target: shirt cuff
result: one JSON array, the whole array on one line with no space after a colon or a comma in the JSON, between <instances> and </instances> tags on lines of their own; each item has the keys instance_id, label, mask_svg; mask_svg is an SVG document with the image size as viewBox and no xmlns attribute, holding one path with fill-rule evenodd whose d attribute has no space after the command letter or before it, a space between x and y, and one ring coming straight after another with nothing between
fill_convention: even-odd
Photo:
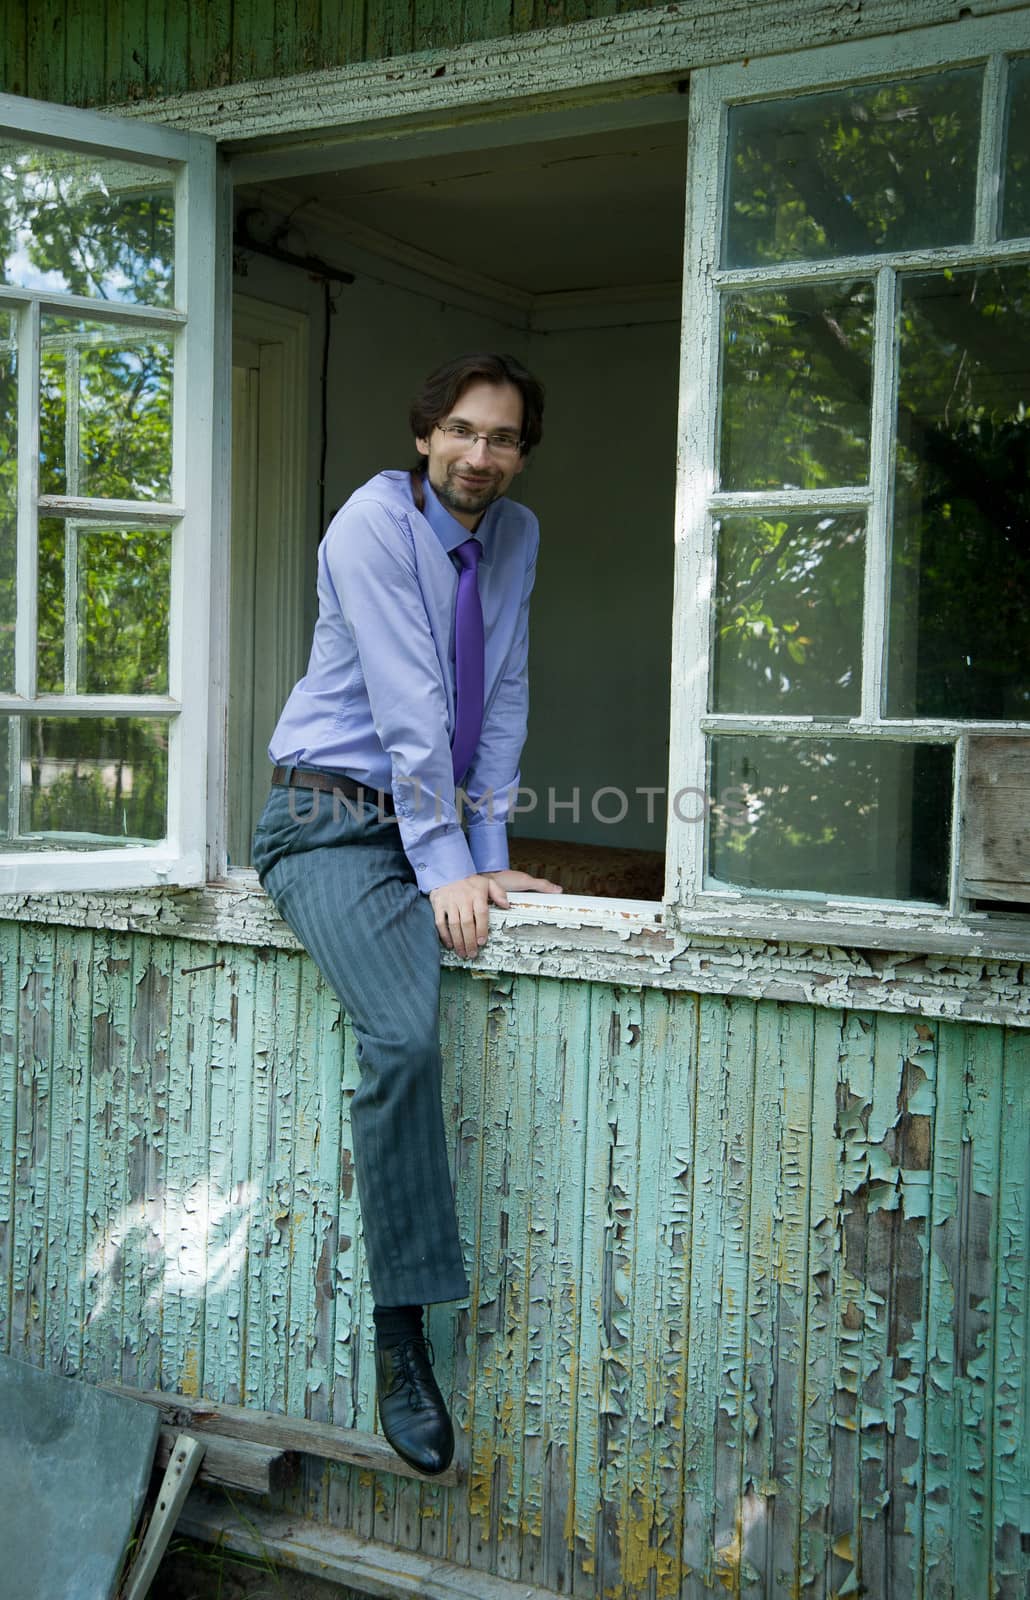
<instances>
[{"instance_id":1,"label":"shirt cuff","mask_svg":"<svg viewBox=\"0 0 1030 1600\"><path fill-rule=\"evenodd\" d=\"M468 843L476 871L481 873L508 869L509 864L509 853L506 826L503 821L492 822L488 820L469 824Z\"/></svg>"},{"instance_id":2,"label":"shirt cuff","mask_svg":"<svg viewBox=\"0 0 1030 1600\"><path fill-rule=\"evenodd\" d=\"M478 871L462 830L456 826L431 839L418 842L409 856L421 892L427 895L434 889L442 885L471 875Z\"/></svg>"}]
</instances>

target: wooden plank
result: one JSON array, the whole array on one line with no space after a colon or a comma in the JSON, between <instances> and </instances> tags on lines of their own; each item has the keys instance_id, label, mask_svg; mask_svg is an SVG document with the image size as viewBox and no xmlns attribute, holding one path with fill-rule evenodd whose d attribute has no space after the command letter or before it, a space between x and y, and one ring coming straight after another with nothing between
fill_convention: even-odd
<instances>
[{"instance_id":1,"label":"wooden plank","mask_svg":"<svg viewBox=\"0 0 1030 1600\"><path fill-rule=\"evenodd\" d=\"M21 928L15 925L3 923L0 927L0 1326L8 1340L13 1326L13 1268L17 1221L22 1206L16 1183L16 1153L19 1069L18 1052L18 1007ZM5 1341L3 1349L11 1348Z\"/></svg>"},{"instance_id":2,"label":"wooden plank","mask_svg":"<svg viewBox=\"0 0 1030 1600\"><path fill-rule=\"evenodd\" d=\"M242 1376L242 1401L248 1408L282 1407L282 1379L275 1381L274 1311L269 1299L273 1246L278 1240L282 1208L272 1194L268 1165L273 1119L274 1083L279 1053L291 1049L303 956L269 957L268 953L257 952L250 1030L251 1060L249 1093L252 1203L247 1217L243 1291L248 1311L248 1333L245 1370Z\"/></svg>"},{"instance_id":3,"label":"wooden plank","mask_svg":"<svg viewBox=\"0 0 1030 1600\"><path fill-rule=\"evenodd\" d=\"M1026 1575L1026 1464L1030 1456L1030 1406L1027 1402L1030 1316L1030 1276L1026 1269L1028 1200L1027 1150L1030 1146L1030 1034L1011 1031L1004 1036L1004 1055L1000 1086L1000 1143L998 1155L997 1226L995 1241L995 1285L994 1366L992 1386L994 1448L990 1458L991 1557L992 1577L999 1600L1018 1600Z\"/></svg>"},{"instance_id":4,"label":"wooden plank","mask_svg":"<svg viewBox=\"0 0 1030 1600\"><path fill-rule=\"evenodd\" d=\"M440 37L439 44L456 45L477 40L503 40L514 32L513 6L510 0L463 0L463 4L450 6L450 28ZM586 0L587 5L596 5L597 0ZM442 20L446 23L446 15Z\"/></svg>"},{"instance_id":5,"label":"wooden plank","mask_svg":"<svg viewBox=\"0 0 1030 1600\"><path fill-rule=\"evenodd\" d=\"M121 1268L125 1333L122 1378L146 1388L157 1385L161 1371L161 1320L166 1252L163 1197L165 1188L168 1129L169 1054L169 999L171 983L172 948L167 940L131 939L131 970L128 981L132 998L128 1066L126 1204L131 1223L124 1236Z\"/></svg>"},{"instance_id":6,"label":"wooden plank","mask_svg":"<svg viewBox=\"0 0 1030 1600\"><path fill-rule=\"evenodd\" d=\"M414 0L376 0L376 4L371 4L366 8L365 42L366 60L386 59L406 54L414 49Z\"/></svg>"},{"instance_id":7,"label":"wooden plank","mask_svg":"<svg viewBox=\"0 0 1030 1600\"><path fill-rule=\"evenodd\" d=\"M751 1203L745 1240L748 1256L748 1281L746 1291L746 1357L743 1370L744 1396L739 1441L741 1460L741 1497L735 1544L723 1549L720 1577L742 1596L773 1594L773 1524L779 1517L779 1486L774 1461L780 1359L778 1271L781 1261L784 1204L787 1198L782 1159L787 1092L780 1034L781 1019L778 1007L764 1001L755 1008L753 1127L750 1169ZM741 1063L731 1059L728 1071L740 1071ZM781 1356L789 1360L789 1344L785 1339Z\"/></svg>"},{"instance_id":8,"label":"wooden plank","mask_svg":"<svg viewBox=\"0 0 1030 1600\"><path fill-rule=\"evenodd\" d=\"M628 1087L632 1084L636 1112L624 1170L630 1186L631 1214L626 1236L628 1305L631 1313L624 1356L626 1420L621 1468L606 1498L617 1519L618 1564L608 1575L612 1593L631 1600L638 1595L674 1596L680 1594L683 1502L683 1433L686 1393L686 1326L689 1291L682 1232L689 1228L688 1187L690 1177L696 1004L646 992L634 997L640 1008L637 1022L627 1016L623 1044Z\"/></svg>"},{"instance_id":9,"label":"wooden plank","mask_svg":"<svg viewBox=\"0 0 1030 1600\"><path fill-rule=\"evenodd\" d=\"M598 1120L605 1126L608 1145L606 1187L603 1200L605 1228L600 1314L602 1337L601 1355L598 1555L595 1582L601 1593L622 1594L627 1540L646 1576L650 1535L647 1506L630 1505L635 1412L634 1333L638 1315L646 1315L633 1296L634 1251L638 1238L637 1201L641 1162L645 1167L645 1181L654 1189L657 1148L640 1146L640 1043L643 1025L641 992L609 990L607 1026L604 1032Z\"/></svg>"},{"instance_id":10,"label":"wooden plank","mask_svg":"<svg viewBox=\"0 0 1030 1600\"><path fill-rule=\"evenodd\" d=\"M993 1431L994 1359L993 1316L997 1277L996 1249L1003 1034L953 1026L940 1029L939 1106L934 1150L933 1247L930 1269L927 1464L924 1498L926 1524L925 1579L929 1593L943 1582L957 1593L990 1592L990 1457Z\"/></svg>"},{"instance_id":11,"label":"wooden plank","mask_svg":"<svg viewBox=\"0 0 1030 1600\"><path fill-rule=\"evenodd\" d=\"M161 96L187 92L189 86L190 35L197 22L190 8L172 0L146 0L147 14L148 84L150 92Z\"/></svg>"},{"instance_id":12,"label":"wooden plank","mask_svg":"<svg viewBox=\"0 0 1030 1600\"><path fill-rule=\"evenodd\" d=\"M751 1400L743 1435L743 1512L740 1520L739 1585L741 1595L780 1594L797 1568L801 1489L800 1437L802 1433L814 1029L812 1015L764 1003L757 1006L747 1328L748 1332L747 1392Z\"/></svg>"},{"instance_id":13,"label":"wooden plank","mask_svg":"<svg viewBox=\"0 0 1030 1600\"><path fill-rule=\"evenodd\" d=\"M514 1035L515 1006L512 977L493 977L466 997L471 1012L465 1041L483 1063L482 1088L478 1086L480 1161L478 1234L472 1243L474 1369L470 1373L468 1436L470 1541L467 1557L470 1567L490 1570L496 1562L500 1528L511 1515L512 1477L518 1470L512 1438L516 1420L504 1412L513 1405L508 1368L517 1357L517 1330L523 1295L520 1269L509 1257L512 1211L518 1208L517 1189L521 1176L515 1168L516 1149L512 1148L512 1100L521 1098ZM474 1027L483 1026L484 1041L478 1049ZM516 1280L509 1285L508 1274L514 1265Z\"/></svg>"},{"instance_id":14,"label":"wooden plank","mask_svg":"<svg viewBox=\"0 0 1030 1600\"><path fill-rule=\"evenodd\" d=\"M282 1485L293 1470L294 1457L274 1447L245 1440L224 1438L214 1433L204 1433L204 1451L199 1473L199 1481L210 1486L267 1495ZM173 1426L161 1425L154 1467L165 1469L182 1434Z\"/></svg>"},{"instance_id":15,"label":"wooden plank","mask_svg":"<svg viewBox=\"0 0 1030 1600\"><path fill-rule=\"evenodd\" d=\"M55 973L54 1028L54 1056L59 1068L55 1074L51 1127L50 1218L51 1259L48 1268L48 1346L57 1370L72 1377L80 1370L82 1330L87 1310L82 1264L86 1255L86 1202L90 1149L88 1134L91 1078L90 1061L92 934L66 935Z\"/></svg>"},{"instance_id":16,"label":"wooden plank","mask_svg":"<svg viewBox=\"0 0 1030 1600\"><path fill-rule=\"evenodd\" d=\"M282 0L278 0L276 12L276 38L285 60L287 55L293 64L288 71L320 70L339 61L337 32L339 21L334 13L345 8L327 4L323 6L320 0L288 0L284 16Z\"/></svg>"},{"instance_id":17,"label":"wooden plank","mask_svg":"<svg viewBox=\"0 0 1030 1600\"><path fill-rule=\"evenodd\" d=\"M657 1202L657 1243L655 1299L657 1323L651 1355L641 1352L638 1365L647 1371L655 1363L654 1381L649 1398L653 1409L651 1470L646 1480L653 1496L654 1587L657 1600L680 1594L687 1576L682 1567L686 1510L686 1466L684 1442L690 1396L688 1390L693 1220L691 1205L695 1146L700 999L695 995L662 996L667 1012L659 1011L659 1026L645 1026L642 1039L645 1110L652 1118L653 1135L646 1119L641 1130L642 1143L661 1136L662 1183ZM645 1023L654 1017L658 996L645 996Z\"/></svg>"},{"instance_id":18,"label":"wooden plank","mask_svg":"<svg viewBox=\"0 0 1030 1600\"><path fill-rule=\"evenodd\" d=\"M858 1589L861 1533L859 1498L867 1214L864 1191L868 1176L866 1140L872 1090L876 1019L854 1012L843 1020L839 1045L834 1150L839 1172L839 1231L834 1242L838 1274L834 1302L831 1460L828 1516L833 1592Z\"/></svg>"},{"instance_id":19,"label":"wooden plank","mask_svg":"<svg viewBox=\"0 0 1030 1600\"><path fill-rule=\"evenodd\" d=\"M871 1590L904 1595L917 1593L923 1533L920 1485L923 1470L922 1413L926 1366L925 1285L929 1245L928 1177L935 1042L932 1029L881 1016L876 1022L873 1099L868 1116L865 1195L867 1214L864 1320L864 1366L860 1408L861 1579Z\"/></svg>"},{"instance_id":20,"label":"wooden plank","mask_svg":"<svg viewBox=\"0 0 1030 1600\"><path fill-rule=\"evenodd\" d=\"M102 1386L157 1407L167 1425L203 1434L210 1432L275 1448L279 1451L309 1454L358 1466L371 1471L419 1478L423 1476L396 1455L384 1438L302 1418L221 1403L183 1395L140 1390L111 1382ZM454 1465L436 1481L455 1483L460 1481L458 1469Z\"/></svg>"},{"instance_id":21,"label":"wooden plank","mask_svg":"<svg viewBox=\"0 0 1030 1600\"><path fill-rule=\"evenodd\" d=\"M5 26L0 31L0 84L6 92L22 95L28 93L26 85L29 80L28 40L29 22L29 8L25 6L8 7L9 14L5 20Z\"/></svg>"},{"instance_id":22,"label":"wooden plank","mask_svg":"<svg viewBox=\"0 0 1030 1600\"><path fill-rule=\"evenodd\" d=\"M127 1202L128 1158L128 1129L127 1106L132 1005L130 940L121 934L95 936L91 977L90 1108L89 1134L90 1168L86 1200L87 1236L84 1270L87 1310L83 1335L82 1373L94 1381L117 1374L124 1380L136 1373L132 1344L127 1349L123 1340L121 1254L135 1224Z\"/></svg>"},{"instance_id":23,"label":"wooden plank","mask_svg":"<svg viewBox=\"0 0 1030 1600\"><path fill-rule=\"evenodd\" d=\"M146 100L150 85L150 63L148 51L147 10L146 0L118 0L119 10L118 25L121 37L120 61L125 98L132 100Z\"/></svg>"},{"instance_id":24,"label":"wooden plank","mask_svg":"<svg viewBox=\"0 0 1030 1600\"><path fill-rule=\"evenodd\" d=\"M328 58L341 64L355 64L367 59L366 31L369 0L348 0L347 4L340 8L335 33L331 32L325 39L325 50ZM327 21L323 18L323 31ZM331 21L328 27L333 28Z\"/></svg>"},{"instance_id":25,"label":"wooden plank","mask_svg":"<svg viewBox=\"0 0 1030 1600\"><path fill-rule=\"evenodd\" d=\"M234 0L207 0L207 4L191 9L190 16L188 59L188 89L194 90L202 86L218 86L230 83L232 66L232 39Z\"/></svg>"},{"instance_id":26,"label":"wooden plank","mask_svg":"<svg viewBox=\"0 0 1030 1600\"><path fill-rule=\"evenodd\" d=\"M701 1000L699 1004L695 1112L691 1182L691 1277L687 1387L689 1399L684 1428L684 1513L682 1563L685 1576L684 1596L696 1600L710 1591L714 1574L715 1476L715 1441L721 1377L719 1331L724 1294L721 1249L725 1230L722 1205L724 1152L723 1080L729 1013L728 1004Z\"/></svg>"},{"instance_id":27,"label":"wooden plank","mask_svg":"<svg viewBox=\"0 0 1030 1600\"><path fill-rule=\"evenodd\" d=\"M1030 900L1030 739L1023 737L994 737L971 735L968 741L968 757L963 805L963 839L962 868L965 894L1018 901Z\"/></svg>"},{"instance_id":28,"label":"wooden plank","mask_svg":"<svg viewBox=\"0 0 1030 1600\"><path fill-rule=\"evenodd\" d=\"M838 1064L843 1019L828 1012L814 1012L813 1089L810 1119L811 1151L808 1180L809 1205L802 1430L801 1435L801 1518L797 1581L802 1593L834 1592L831 1514L838 1306L840 1297L842 1215L837 1117Z\"/></svg>"},{"instance_id":29,"label":"wooden plank","mask_svg":"<svg viewBox=\"0 0 1030 1600\"><path fill-rule=\"evenodd\" d=\"M561 1109L555 1098L555 1039L551 1004L553 985L520 985L518 1022L520 1070L531 1077L525 1113L528 1135L525 1182L529 1188L524 1258L524 1348L521 1404L522 1430L518 1552L518 1574L535 1583L543 1580L543 1531L545 1514L554 1510L547 1503L550 1418L546 1403L548 1365L558 1334L548 1288L554 1196L558 1190L557 1163L562 1124Z\"/></svg>"},{"instance_id":30,"label":"wooden plank","mask_svg":"<svg viewBox=\"0 0 1030 1600\"><path fill-rule=\"evenodd\" d=\"M568 1008L587 1007L587 1073L585 1086L579 1305L576 1333L575 1403L576 1421L574 1465L575 1477L572 1527L574 1557L570 1589L575 1596L596 1594L603 1548L603 1507L602 1482L608 1425L605 1410L610 1340L605 1324L607 1259L612 1222L609 1211L609 1167L612 1149L609 1096L610 1054L614 993L609 986L596 986L583 995L569 989L565 998Z\"/></svg>"},{"instance_id":31,"label":"wooden plank","mask_svg":"<svg viewBox=\"0 0 1030 1600\"><path fill-rule=\"evenodd\" d=\"M995 1360L999 1179L1005 1036L1002 1031L950 1026L941 1031L964 1035L967 1065L964 1139L971 1156L966 1168L968 1179L960 1192L962 1227L960 1245L963 1273L956 1308L956 1346L960 1431L950 1465L957 1491L958 1537L955 1583L956 1593L989 1593L992 1586L993 1513L991 1504L992 1462L996 1446L995 1389Z\"/></svg>"},{"instance_id":32,"label":"wooden plank","mask_svg":"<svg viewBox=\"0 0 1030 1600\"><path fill-rule=\"evenodd\" d=\"M209 1127L205 1202L207 1215L202 1237L205 1255L204 1354L201 1390L238 1402L244 1377L242 1309L245 1254L249 1230L256 1215L264 1231L270 1227L262 1206L257 1171L252 1164L251 1133L251 1101L253 1078L248 1066L253 1050L253 954L238 955L213 968L212 1020L208 1075ZM273 1403L283 1404L284 1395L277 1394ZM285 1381L285 1365L280 1368L280 1383Z\"/></svg>"},{"instance_id":33,"label":"wooden plank","mask_svg":"<svg viewBox=\"0 0 1030 1600\"><path fill-rule=\"evenodd\" d=\"M555 979L537 985L533 1127L533 1182L535 1191L548 1197L545 1225L531 1239L530 1293L531 1315L527 1365L532 1384L525 1413L533 1452L539 1451L541 1462L539 1491L533 1486L532 1453L526 1463L527 1491L522 1546L522 1576L564 1593L572 1590L574 1567L588 1555L575 1533L581 1477L591 1491L589 1467L577 1471L581 1446L578 1373L584 1321L589 1329L594 1309L583 1304L579 1281L585 1226L584 1178L594 1063L591 1050L589 992Z\"/></svg>"},{"instance_id":34,"label":"wooden plank","mask_svg":"<svg viewBox=\"0 0 1030 1600\"><path fill-rule=\"evenodd\" d=\"M428 1558L418 1553L379 1547L344 1531L306 1522L255 1506L239 1516L225 1506L224 1499L195 1488L179 1521L179 1531L187 1536L272 1558L288 1569L308 1573L327 1581L339 1583L380 1600L554 1600L554 1592L467 1569L452 1562Z\"/></svg>"},{"instance_id":35,"label":"wooden plank","mask_svg":"<svg viewBox=\"0 0 1030 1600\"><path fill-rule=\"evenodd\" d=\"M232 9L232 45L231 72L234 81L254 81L273 77L280 70L275 55L275 0L245 0L244 4L237 0Z\"/></svg>"},{"instance_id":36,"label":"wooden plank","mask_svg":"<svg viewBox=\"0 0 1030 1600\"><path fill-rule=\"evenodd\" d=\"M11 1267L12 1296L9 1353L41 1367L46 1361L46 1326L49 1187L48 1179L52 1080L54 947L45 929L25 930L19 952L18 991L16 1120L14 1162L15 1190L17 1197Z\"/></svg>"},{"instance_id":37,"label":"wooden plank","mask_svg":"<svg viewBox=\"0 0 1030 1600\"><path fill-rule=\"evenodd\" d=\"M89 28L93 20L91 0L64 0L62 22L64 79L60 97L66 104L83 106L88 104L87 63L94 54L100 35L95 33L90 37Z\"/></svg>"},{"instance_id":38,"label":"wooden plank","mask_svg":"<svg viewBox=\"0 0 1030 1600\"><path fill-rule=\"evenodd\" d=\"M497 1419L494 1432L495 1451L504 1464L503 1481L497 1482L496 1551L492 1571L513 1579L521 1575L521 1534L525 1524L527 1400L536 1387L529 1374L530 1270L529 1250L535 1211L549 1204L554 1182L549 1173L541 1189L534 1182L533 1144L536 1064L536 998L532 984L520 979L503 983L510 996L491 1006L491 1021L496 1023L496 1048L488 1068L488 1081L506 1088L505 1133L503 1148L501 1223L504 1234L497 1310L502 1334L494 1350L500 1364L494 1386Z\"/></svg>"},{"instance_id":39,"label":"wooden plank","mask_svg":"<svg viewBox=\"0 0 1030 1600\"><path fill-rule=\"evenodd\" d=\"M139 1553L126 1582L124 1600L145 1600L156 1572L169 1543L190 1488L198 1474L205 1451L204 1442L182 1433L176 1440Z\"/></svg>"},{"instance_id":40,"label":"wooden plank","mask_svg":"<svg viewBox=\"0 0 1030 1600\"><path fill-rule=\"evenodd\" d=\"M211 1197L208 1158L210 1143L209 1095L215 967L210 946L179 940L175 941L170 1000L170 1056L173 1063L168 1090L169 1147L162 1220L166 1256L161 1326L161 1387L195 1396L201 1393L204 1368L205 1305L208 1279L207 1231Z\"/></svg>"},{"instance_id":41,"label":"wooden plank","mask_svg":"<svg viewBox=\"0 0 1030 1600\"><path fill-rule=\"evenodd\" d=\"M27 35L29 92L33 98L61 102L65 99L67 69L64 24L64 0L41 0L29 9L29 23Z\"/></svg>"}]
</instances>

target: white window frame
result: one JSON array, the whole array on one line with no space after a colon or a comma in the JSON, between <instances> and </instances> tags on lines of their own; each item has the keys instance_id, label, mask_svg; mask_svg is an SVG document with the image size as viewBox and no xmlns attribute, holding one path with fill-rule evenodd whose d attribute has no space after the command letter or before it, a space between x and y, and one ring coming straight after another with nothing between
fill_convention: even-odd
<instances>
[{"instance_id":1,"label":"white window frame","mask_svg":"<svg viewBox=\"0 0 1030 1600\"><path fill-rule=\"evenodd\" d=\"M217 341L217 173L215 140L205 136L4 95L0 97L0 137L117 160L142 161L173 176L175 206L175 309L153 308L51 291L0 285L0 310L16 313L19 405L15 692L0 694L0 714L100 717L135 715L169 718L167 836L162 842L77 850L0 851L0 891L8 893L137 888L203 883L207 875L209 714L213 486ZM40 317L50 312L173 336L172 469L170 501L161 504L39 494ZM46 513L116 526L170 526L172 533L168 695L161 696L39 694L36 681L37 518Z\"/></svg>"},{"instance_id":2,"label":"white window frame","mask_svg":"<svg viewBox=\"0 0 1030 1600\"><path fill-rule=\"evenodd\" d=\"M979 733L1030 734L1030 723L881 717L889 571L891 468L895 394L896 272L899 267L969 267L1030 259L1030 240L997 241L998 185L992 180L1001 160L1006 94L1006 57L1030 50L1030 18L1025 13L943 28L702 70L691 77L680 423L670 793L708 794L707 735L750 732L813 737L955 742L949 899L944 907L860 897L749 890L706 884L707 827L683 825L669 812L666 919L683 930L789 935L801 923L809 937L825 926L827 940L893 926L930 935L981 930L985 919L970 913L961 896L962 784L969 738ZM968 246L900 251L729 270L720 268L730 106L979 64L985 68L973 243ZM875 280L876 296L869 488L831 491L721 492L716 489L720 354L719 302L721 289L856 279ZM716 570L714 521L728 511L858 509L867 514L862 711L845 723L805 716L718 714L708 712Z\"/></svg>"}]
</instances>

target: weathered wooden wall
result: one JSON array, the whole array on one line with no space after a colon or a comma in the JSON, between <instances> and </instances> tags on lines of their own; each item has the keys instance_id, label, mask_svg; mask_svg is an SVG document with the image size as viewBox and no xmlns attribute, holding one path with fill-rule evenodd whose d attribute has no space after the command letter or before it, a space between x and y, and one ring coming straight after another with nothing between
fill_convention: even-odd
<instances>
[{"instance_id":1,"label":"weathered wooden wall","mask_svg":"<svg viewBox=\"0 0 1030 1600\"><path fill-rule=\"evenodd\" d=\"M602 1597L843 1595L971 1599L1024 1594L1026 1488L1029 1033L919 1019L524 977L485 981L445 972L446 1102L454 1131L458 1202L474 1286L470 1312L434 1315L442 1383L453 1388L469 1480L456 1490L314 1466L291 1506L355 1532L572 1594ZM369 1314L346 1124L356 1064L334 1000L300 954L4 922L0 943L0 1347L58 1371L245 1401L370 1428L374 1416Z\"/></svg>"},{"instance_id":2,"label":"weathered wooden wall","mask_svg":"<svg viewBox=\"0 0 1030 1600\"><path fill-rule=\"evenodd\" d=\"M649 8L657 0L206 0L190 6L183 0L4 0L0 12L0 90L68 104L112 104L374 60L415 51L522 34L533 29Z\"/></svg>"}]
</instances>

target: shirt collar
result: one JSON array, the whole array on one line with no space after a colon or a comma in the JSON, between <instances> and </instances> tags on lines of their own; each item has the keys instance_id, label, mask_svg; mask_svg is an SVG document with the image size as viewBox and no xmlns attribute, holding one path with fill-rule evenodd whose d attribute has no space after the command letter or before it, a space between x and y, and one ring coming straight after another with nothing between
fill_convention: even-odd
<instances>
[{"instance_id":1,"label":"shirt collar","mask_svg":"<svg viewBox=\"0 0 1030 1600\"><path fill-rule=\"evenodd\" d=\"M425 494L424 516L432 528L444 550L450 555L461 544L474 536L484 548L480 564L490 564L493 544L493 534L503 501L495 500L487 509L473 534L452 515L439 499L428 479L428 475L424 475L422 480Z\"/></svg>"}]
</instances>

